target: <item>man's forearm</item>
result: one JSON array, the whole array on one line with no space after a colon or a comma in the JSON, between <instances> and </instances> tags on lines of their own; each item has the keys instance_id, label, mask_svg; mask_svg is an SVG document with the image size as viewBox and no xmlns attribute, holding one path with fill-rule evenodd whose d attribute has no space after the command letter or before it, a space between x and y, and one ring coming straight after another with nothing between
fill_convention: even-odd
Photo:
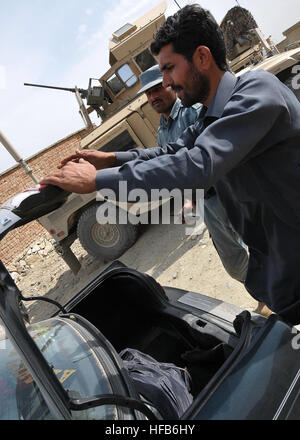
<instances>
[{"instance_id":1,"label":"man's forearm","mask_svg":"<svg viewBox=\"0 0 300 440\"><path fill-rule=\"evenodd\" d=\"M116 166L120 166L130 161L138 159L143 160L149 160L158 156L161 154L159 146L154 148L150 148L144 149L138 148L127 151L121 152L116 152L115 155L116 159L115 164Z\"/></svg>"}]
</instances>

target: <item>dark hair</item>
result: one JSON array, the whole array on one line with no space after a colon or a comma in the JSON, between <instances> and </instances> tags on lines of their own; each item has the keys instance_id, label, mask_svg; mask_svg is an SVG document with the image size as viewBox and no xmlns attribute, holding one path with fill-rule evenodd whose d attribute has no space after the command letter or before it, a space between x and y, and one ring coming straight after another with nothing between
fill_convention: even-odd
<instances>
[{"instance_id":1,"label":"dark hair","mask_svg":"<svg viewBox=\"0 0 300 440\"><path fill-rule=\"evenodd\" d=\"M224 71L228 70L226 58L226 51L224 39L222 31L213 16L209 11L204 9L197 3L192 5L187 5L173 15L168 17L165 23L159 28L154 37L154 40L151 45L151 50L154 55L158 55L162 47L168 44L172 43L175 52L182 55L190 62L197 47L201 45L205 46L209 48L216 63L219 68Z\"/></svg>"}]
</instances>

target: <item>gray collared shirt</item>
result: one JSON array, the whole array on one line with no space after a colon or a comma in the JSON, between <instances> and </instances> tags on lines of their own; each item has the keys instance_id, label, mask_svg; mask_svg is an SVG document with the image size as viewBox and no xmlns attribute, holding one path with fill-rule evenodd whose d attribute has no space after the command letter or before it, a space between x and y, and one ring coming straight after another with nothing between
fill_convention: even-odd
<instances>
[{"instance_id":1,"label":"gray collared shirt","mask_svg":"<svg viewBox=\"0 0 300 440\"><path fill-rule=\"evenodd\" d=\"M158 135L157 142L159 147L164 147L170 142L175 142L181 135L187 127L194 124L198 117L202 106L201 104L196 104L190 107L186 108L182 106L181 100L177 98L173 106L170 114L167 120L162 114L160 120L158 131Z\"/></svg>"},{"instance_id":2,"label":"gray collared shirt","mask_svg":"<svg viewBox=\"0 0 300 440\"><path fill-rule=\"evenodd\" d=\"M295 95L272 74L257 70L237 77L228 72L224 74L214 97L205 114L200 115L195 124L187 128L179 139L163 148L136 149L117 153L117 167L99 171L96 178L97 189L111 188L118 197L119 181L127 181L128 194L134 188L142 188L151 196L151 189L208 189L214 186L232 224L247 245L250 253L248 273L245 284L246 288L257 300L265 302L271 310L280 314L292 323L300 323L300 195L300 104Z\"/></svg>"}]
</instances>

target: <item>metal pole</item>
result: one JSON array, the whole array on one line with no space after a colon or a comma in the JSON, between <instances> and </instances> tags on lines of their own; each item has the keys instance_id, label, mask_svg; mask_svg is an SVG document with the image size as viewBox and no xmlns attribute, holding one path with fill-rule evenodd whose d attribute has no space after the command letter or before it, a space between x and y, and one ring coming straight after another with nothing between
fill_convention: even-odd
<instances>
[{"instance_id":1,"label":"metal pole","mask_svg":"<svg viewBox=\"0 0 300 440\"><path fill-rule=\"evenodd\" d=\"M6 149L11 155L15 160L17 162L24 168L26 174L28 174L35 184L39 184L37 179L34 175L32 171L32 170L22 158L5 136L4 136L2 132L0 130L0 141Z\"/></svg>"},{"instance_id":2,"label":"metal pole","mask_svg":"<svg viewBox=\"0 0 300 440\"><path fill-rule=\"evenodd\" d=\"M79 105L80 111L79 111L85 123L87 128L93 128L93 124L88 114L81 97L78 89L76 85L75 87L75 94L77 101Z\"/></svg>"}]
</instances>

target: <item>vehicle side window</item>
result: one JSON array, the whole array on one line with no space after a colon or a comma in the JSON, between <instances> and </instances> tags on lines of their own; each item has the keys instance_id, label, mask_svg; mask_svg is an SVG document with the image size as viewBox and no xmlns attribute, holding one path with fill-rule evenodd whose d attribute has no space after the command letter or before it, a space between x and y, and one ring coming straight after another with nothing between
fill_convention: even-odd
<instances>
[{"instance_id":1,"label":"vehicle side window","mask_svg":"<svg viewBox=\"0 0 300 440\"><path fill-rule=\"evenodd\" d=\"M135 61L143 72L158 63L156 61L155 59L152 55L148 49L146 49L135 57L134 58Z\"/></svg>"},{"instance_id":2,"label":"vehicle side window","mask_svg":"<svg viewBox=\"0 0 300 440\"><path fill-rule=\"evenodd\" d=\"M131 87L133 85L137 82L137 78L133 71L131 69L128 64L124 64L124 65L120 67L117 71L118 74L127 87Z\"/></svg>"},{"instance_id":3,"label":"vehicle side window","mask_svg":"<svg viewBox=\"0 0 300 440\"><path fill-rule=\"evenodd\" d=\"M109 152L112 151L126 151L133 148L134 148L138 147L133 138L132 138L127 130L125 130L122 132L113 139L107 143L102 147L101 146L101 151Z\"/></svg>"},{"instance_id":4,"label":"vehicle side window","mask_svg":"<svg viewBox=\"0 0 300 440\"><path fill-rule=\"evenodd\" d=\"M130 87L136 83L138 79L134 73L131 69L128 64L125 64L118 69L116 71L111 77L106 80L106 82L113 93L115 95L116 95L125 87Z\"/></svg>"},{"instance_id":5,"label":"vehicle side window","mask_svg":"<svg viewBox=\"0 0 300 440\"><path fill-rule=\"evenodd\" d=\"M106 81L107 83L114 95L117 95L124 87L123 83L122 82L116 75L117 74L114 74Z\"/></svg>"},{"instance_id":6,"label":"vehicle side window","mask_svg":"<svg viewBox=\"0 0 300 440\"><path fill-rule=\"evenodd\" d=\"M107 90L104 89L104 98L107 104L111 104L113 101L109 95L107 91Z\"/></svg>"}]
</instances>

